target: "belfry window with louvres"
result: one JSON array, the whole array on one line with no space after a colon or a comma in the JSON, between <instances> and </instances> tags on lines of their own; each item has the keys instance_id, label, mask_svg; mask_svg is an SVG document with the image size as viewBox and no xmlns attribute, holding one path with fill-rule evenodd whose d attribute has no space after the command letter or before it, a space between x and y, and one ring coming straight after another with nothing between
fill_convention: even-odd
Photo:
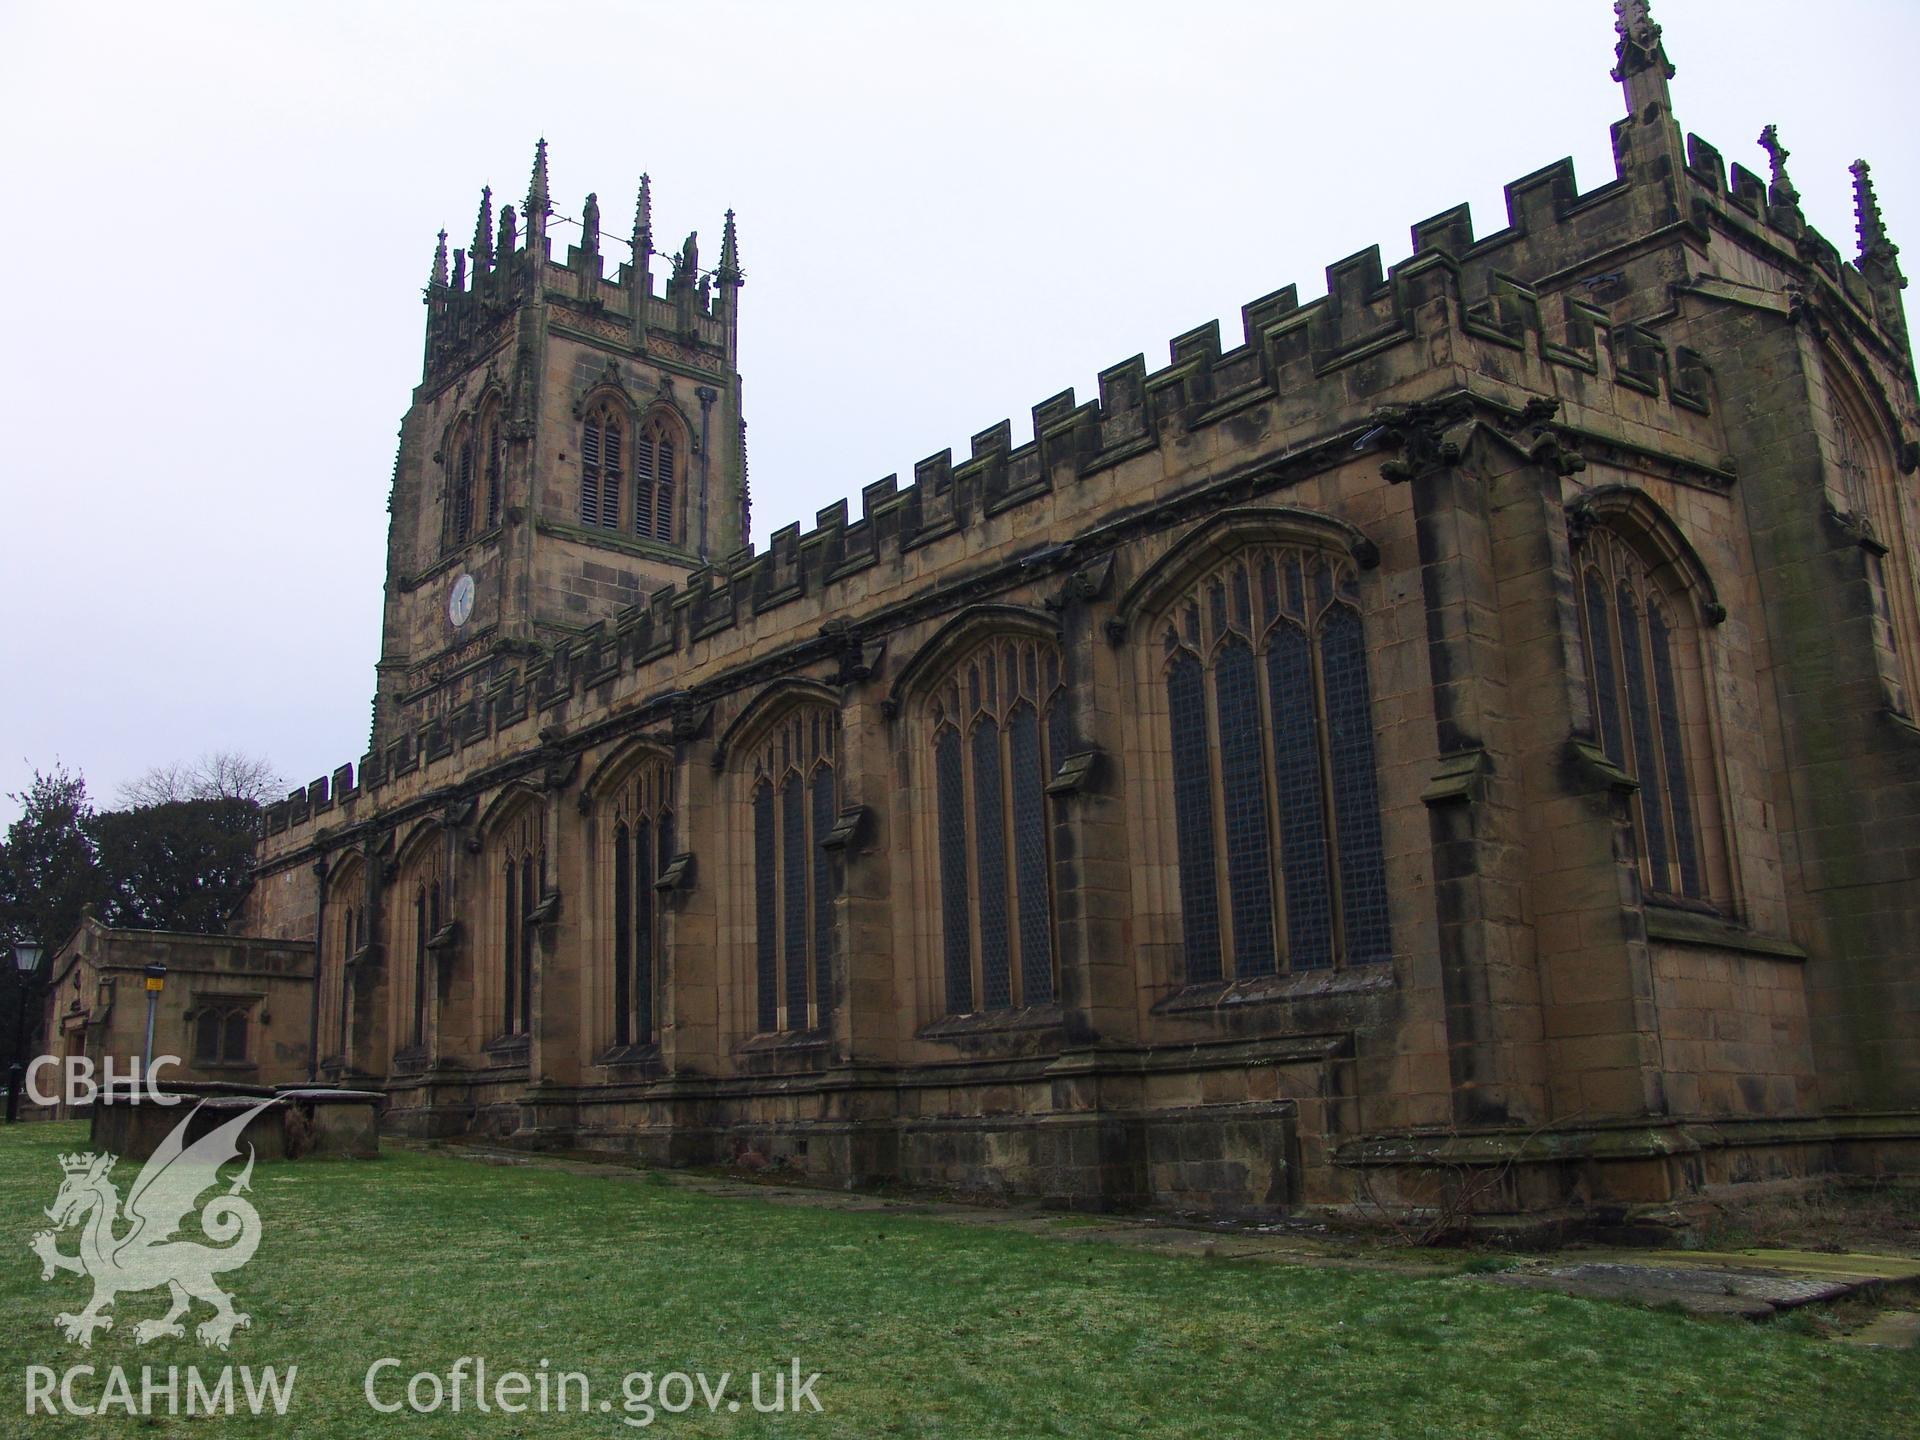
<instances>
[{"instance_id":1,"label":"belfry window with louvres","mask_svg":"<svg viewBox=\"0 0 1920 1440\"><path fill-rule=\"evenodd\" d=\"M491 530L501 522L504 499L504 470L505 458L501 404L496 400L489 404L482 417L479 432L484 473L484 529Z\"/></svg>"},{"instance_id":2,"label":"belfry window with louvres","mask_svg":"<svg viewBox=\"0 0 1920 1440\"><path fill-rule=\"evenodd\" d=\"M580 446L580 522L587 528L619 529L626 448L627 418L611 400L603 399L589 406L583 422Z\"/></svg>"},{"instance_id":3,"label":"belfry window with louvres","mask_svg":"<svg viewBox=\"0 0 1920 1440\"><path fill-rule=\"evenodd\" d=\"M1185 983L1190 986L1388 961L1391 945L1371 694L1357 580L1351 560L1306 547L1262 543L1242 549L1207 573L1164 611L1149 632L1164 695Z\"/></svg>"},{"instance_id":4,"label":"belfry window with louvres","mask_svg":"<svg viewBox=\"0 0 1920 1440\"><path fill-rule=\"evenodd\" d=\"M807 704L793 710L767 732L747 761L751 829L755 1026L758 1033L801 1032L823 1028L831 1017L833 998L832 969L839 870L827 842L840 810L834 770L840 719L826 706Z\"/></svg>"},{"instance_id":5,"label":"belfry window with louvres","mask_svg":"<svg viewBox=\"0 0 1920 1440\"><path fill-rule=\"evenodd\" d=\"M463 421L443 454L447 475L447 491L444 548L453 549L465 544L472 536L474 520L476 441L471 423Z\"/></svg>"},{"instance_id":6,"label":"belfry window with louvres","mask_svg":"<svg viewBox=\"0 0 1920 1440\"><path fill-rule=\"evenodd\" d=\"M1066 745L1062 658L1057 644L1039 636L1008 634L984 642L965 656L933 690L926 704L935 808L940 940L947 1014L1008 1010L1050 1004L1058 995L1051 836L1046 789Z\"/></svg>"},{"instance_id":7,"label":"belfry window with louvres","mask_svg":"<svg viewBox=\"0 0 1920 1440\"><path fill-rule=\"evenodd\" d=\"M1575 554L1589 693L1597 737L1610 763L1637 781L1631 804L1643 891L1652 898L1706 904L1711 902L1711 834L1702 832L1718 813L1704 760L1710 745L1701 702L1699 637L1685 596L1668 593L1654 578L1654 569L1620 533L1597 524L1582 537Z\"/></svg>"},{"instance_id":8,"label":"belfry window with louvres","mask_svg":"<svg viewBox=\"0 0 1920 1440\"><path fill-rule=\"evenodd\" d=\"M674 854L675 834L671 767L663 757L651 756L639 762L615 792L605 812L609 829L606 853L611 870L602 891L610 910L606 930L610 967L610 1041L615 1048L656 1043L658 1035L658 1013L666 929L663 899L656 884Z\"/></svg>"},{"instance_id":9,"label":"belfry window with louvres","mask_svg":"<svg viewBox=\"0 0 1920 1440\"><path fill-rule=\"evenodd\" d=\"M654 413L641 425L635 441L635 501L633 511L633 531L636 536L672 543L678 539L677 513L679 468L685 450L677 424L664 413Z\"/></svg>"}]
</instances>

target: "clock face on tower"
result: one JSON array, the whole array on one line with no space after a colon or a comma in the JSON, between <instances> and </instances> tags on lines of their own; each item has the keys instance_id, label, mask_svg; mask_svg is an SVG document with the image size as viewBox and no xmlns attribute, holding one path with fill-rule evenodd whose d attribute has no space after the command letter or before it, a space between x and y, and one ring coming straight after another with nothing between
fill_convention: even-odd
<instances>
[{"instance_id":1,"label":"clock face on tower","mask_svg":"<svg viewBox=\"0 0 1920 1440\"><path fill-rule=\"evenodd\" d=\"M462 627L469 620L473 607L476 584L471 574L462 572L454 581L449 594L447 612L450 623L456 628Z\"/></svg>"}]
</instances>

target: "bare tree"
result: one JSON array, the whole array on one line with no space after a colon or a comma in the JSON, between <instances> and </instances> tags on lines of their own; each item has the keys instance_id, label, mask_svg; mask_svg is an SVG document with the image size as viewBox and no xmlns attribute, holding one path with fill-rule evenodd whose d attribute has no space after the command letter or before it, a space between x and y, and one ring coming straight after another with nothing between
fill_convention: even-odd
<instances>
[{"instance_id":1,"label":"bare tree","mask_svg":"<svg viewBox=\"0 0 1920 1440\"><path fill-rule=\"evenodd\" d=\"M133 808L192 800L244 800L262 806L279 797L283 782L268 760L239 751L219 750L206 753L192 763L178 762L157 766L119 788L118 796L122 807Z\"/></svg>"}]
</instances>

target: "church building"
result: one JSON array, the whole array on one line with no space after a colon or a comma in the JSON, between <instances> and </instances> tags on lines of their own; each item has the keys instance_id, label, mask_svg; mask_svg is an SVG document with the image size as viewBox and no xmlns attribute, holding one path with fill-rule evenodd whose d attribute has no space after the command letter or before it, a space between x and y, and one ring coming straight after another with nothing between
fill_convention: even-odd
<instances>
[{"instance_id":1,"label":"church building","mask_svg":"<svg viewBox=\"0 0 1920 1440\"><path fill-rule=\"evenodd\" d=\"M1174 338L1164 365L1134 356L1033 407L1030 440L1002 421L753 548L738 343L746 274L731 212L709 269L693 236L663 259L644 176L628 239L609 236L589 195L577 241L555 254L544 142L520 209L483 195L471 244L433 257L423 360L394 468L383 630L367 751L271 808L239 934L314 947L313 1077L383 1091L394 1131L623 1152L666 1164L721 1164L749 1149L828 1184L909 1183L1106 1206L1249 1214L1371 1203L1603 1218L1802 1177L1920 1167L1920 492L1920 408L1898 264L1864 162L1854 166L1859 236L1844 252L1808 224L1771 125L1750 170L1681 128L1669 96L1674 68L1644 0L1619 3L1614 175L1583 191L1564 159L1510 183L1500 226L1480 234L1464 205L1415 224L1404 260L1369 249L1329 266L1325 295L1302 304L1291 284L1245 304L1236 336L1210 322Z\"/></svg>"}]
</instances>

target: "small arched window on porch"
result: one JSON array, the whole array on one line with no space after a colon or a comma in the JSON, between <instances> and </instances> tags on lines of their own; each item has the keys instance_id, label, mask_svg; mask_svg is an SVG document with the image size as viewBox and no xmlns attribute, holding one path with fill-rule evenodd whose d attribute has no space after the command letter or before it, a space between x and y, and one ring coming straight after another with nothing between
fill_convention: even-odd
<instances>
[{"instance_id":1,"label":"small arched window on porch","mask_svg":"<svg viewBox=\"0 0 1920 1440\"><path fill-rule=\"evenodd\" d=\"M1715 813L1696 756L1705 758L1708 726L1690 701L1698 687L1699 648L1688 599L1663 587L1641 552L1613 527L1595 523L1579 542L1576 558L1588 687L1596 731L1609 762L1638 782L1631 804L1643 887L1649 898L1706 903L1712 897L1702 825Z\"/></svg>"},{"instance_id":2,"label":"small arched window on porch","mask_svg":"<svg viewBox=\"0 0 1920 1440\"><path fill-rule=\"evenodd\" d=\"M582 429L581 446L580 515L582 524L589 528L619 529L620 520L620 493L623 485L625 420L612 401L603 399L588 409Z\"/></svg>"},{"instance_id":3,"label":"small arched window on porch","mask_svg":"<svg viewBox=\"0 0 1920 1440\"><path fill-rule=\"evenodd\" d=\"M1306 546L1258 543L1240 549L1165 607L1151 632L1164 687L1186 984L1388 961L1391 949L1370 687L1354 561Z\"/></svg>"},{"instance_id":4,"label":"small arched window on porch","mask_svg":"<svg viewBox=\"0 0 1920 1440\"><path fill-rule=\"evenodd\" d=\"M615 795L611 807L611 896L612 1044L617 1047L655 1043L658 1029L657 1006L664 953L665 918L656 885L675 848L671 766L662 758L644 760Z\"/></svg>"},{"instance_id":5,"label":"small arched window on porch","mask_svg":"<svg viewBox=\"0 0 1920 1440\"><path fill-rule=\"evenodd\" d=\"M669 543L677 541L676 511L678 467L681 450L678 427L663 413L654 413L641 427L635 442L635 464L636 484L633 528L636 535Z\"/></svg>"},{"instance_id":6,"label":"small arched window on porch","mask_svg":"<svg viewBox=\"0 0 1920 1440\"><path fill-rule=\"evenodd\" d=\"M248 1002L211 1000L205 1002L195 1018L194 1056L196 1063L211 1065L239 1065L248 1062L249 1014L250 1006Z\"/></svg>"},{"instance_id":7,"label":"small arched window on porch","mask_svg":"<svg viewBox=\"0 0 1920 1440\"><path fill-rule=\"evenodd\" d=\"M927 716L932 749L946 1010L953 1014L1051 1004L1057 994L1049 827L1045 792L1065 746L1062 662L1058 644L1042 636L1000 635L981 644L958 662L927 699Z\"/></svg>"},{"instance_id":8,"label":"small arched window on porch","mask_svg":"<svg viewBox=\"0 0 1920 1440\"><path fill-rule=\"evenodd\" d=\"M748 794L752 831L756 1027L761 1033L806 1031L826 1025L832 1009L832 962L836 884L832 859L824 845L840 811L834 769L839 716L825 706L804 705L776 724L752 753Z\"/></svg>"}]
</instances>

